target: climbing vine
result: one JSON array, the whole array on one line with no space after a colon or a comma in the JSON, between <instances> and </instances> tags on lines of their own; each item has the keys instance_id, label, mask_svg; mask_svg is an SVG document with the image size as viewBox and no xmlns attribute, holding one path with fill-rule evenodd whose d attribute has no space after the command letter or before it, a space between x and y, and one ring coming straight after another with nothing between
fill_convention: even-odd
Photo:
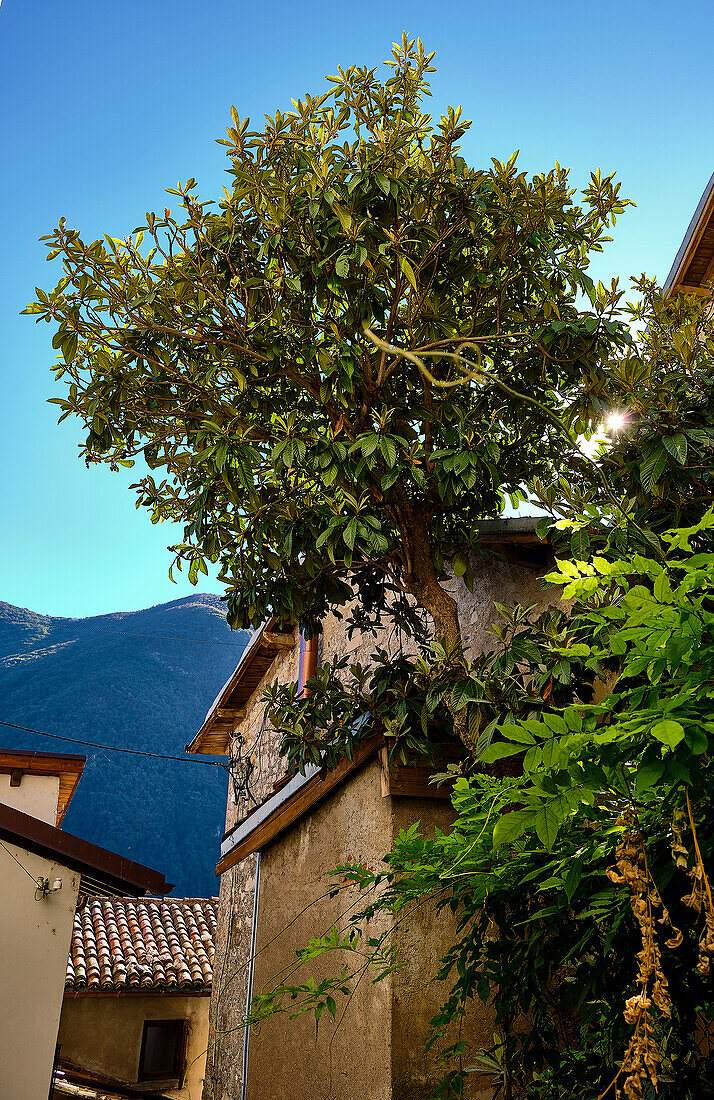
<instances>
[{"instance_id":1,"label":"climbing vine","mask_svg":"<svg viewBox=\"0 0 714 1100\"><path fill-rule=\"evenodd\" d=\"M402 833L379 870L349 865L337 868L336 891L358 885L366 902L339 933L311 943L309 959L327 951L365 951L364 923L385 909L398 920L411 904L426 900L457 913L459 934L434 980L444 983L445 997L426 1042L441 1049L445 1071L439 1096L460 1096L469 1073L487 1073L499 1096L552 1100L565 1097L690 1098L712 1095L714 1052L705 1038L714 1021L714 998L710 970L714 944L714 913L709 872L714 851L714 814L711 804L714 678L714 557L709 550L714 510L696 524L662 533L663 558L632 554L613 559L559 560L547 580L574 601L569 617L511 611L504 644L474 671L466 661L446 661L437 646L430 670L450 668L446 683L480 719L497 711L477 762L463 766L453 785L454 829L447 835L426 836L416 825ZM298 1000L302 1011L330 1009L350 986L351 969L343 967L338 976L313 989L289 982L267 994L270 1010ZM490 1049L475 1051L468 1044L468 1021L476 1000L490 1005L495 1014L496 1038ZM568 652L571 658L565 683L553 688L553 674ZM489 774L506 760L519 764L506 775ZM388 931L375 947L382 971ZM455 1021L464 1025L461 1040L448 1045ZM425 657L414 680L430 671ZM592 693L597 680L605 697Z\"/></svg>"}]
</instances>

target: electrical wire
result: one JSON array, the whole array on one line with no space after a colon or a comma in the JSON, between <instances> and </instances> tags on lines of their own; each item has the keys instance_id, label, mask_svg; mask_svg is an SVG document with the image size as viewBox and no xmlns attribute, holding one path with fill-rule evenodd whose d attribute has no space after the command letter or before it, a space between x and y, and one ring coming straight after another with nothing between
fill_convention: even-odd
<instances>
[{"instance_id":1,"label":"electrical wire","mask_svg":"<svg viewBox=\"0 0 714 1100\"><path fill-rule=\"evenodd\" d=\"M81 625L81 630L85 630L119 636L127 636L149 638L162 640L181 641L193 642L199 644L213 644L244 649L247 643L236 643L217 640L201 639L184 636L171 636L132 632L108 629L85 625ZM66 627L72 633L76 627ZM64 643L55 641L54 645L60 645ZM28 650L28 656L32 654L33 650ZM46 639L51 642L51 639Z\"/></svg>"},{"instance_id":2,"label":"electrical wire","mask_svg":"<svg viewBox=\"0 0 714 1100\"><path fill-rule=\"evenodd\" d=\"M10 728L48 738L112 752L116 752L157 759L175 761L191 765L201 765L229 769L229 764L218 761L208 761L185 757L180 757L164 754L160 754L126 748L105 745L46 732L2 720L0 720L0 726Z\"/></svg>"},{"instance_id":3,"label":"electrical wire","mask_svg":"<svg viewBox=\"0 0 714 1100\"><path fill-rule=\"evenodd\" d=\"M6 846L2 840L0 840L0 845L11 857L17 864L32 880L36 888L39 888L40 884L26 867L21 863L10 849Z\"/></svg>"}]
</instances>

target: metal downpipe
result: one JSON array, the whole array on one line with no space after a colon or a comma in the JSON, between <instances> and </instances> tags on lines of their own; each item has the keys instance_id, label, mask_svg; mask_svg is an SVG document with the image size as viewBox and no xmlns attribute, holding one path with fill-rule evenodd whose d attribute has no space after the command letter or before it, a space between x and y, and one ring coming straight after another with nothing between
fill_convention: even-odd
<instances>
[{"instance_id":1,"label":"metal downpipe","mask_svg":"<svg viewBox=\"0 0 714 1100\"><path fill-rule=\"evenodd\" d=\"M257 926L259 907L260 877L261 863L261 853L259 849L256 856L256 863L250 952L247 987L246 1016L250 1012L253 994L254 974L254 966L257 938ZM247 1078L250 1035L250 1023L245 1027L244 1036L242 1069L241 1092L241 1100L247 1100Z\"/></svg>"}]
</instances>

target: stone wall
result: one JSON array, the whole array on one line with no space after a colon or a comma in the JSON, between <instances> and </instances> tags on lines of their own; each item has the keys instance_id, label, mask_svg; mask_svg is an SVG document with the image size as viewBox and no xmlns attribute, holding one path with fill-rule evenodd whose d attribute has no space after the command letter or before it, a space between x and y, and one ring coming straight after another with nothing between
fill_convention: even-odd
<instances>
[{"instance_id":1,"label":"stone wall","mask_svg":"<svg viewBox=\"0 0 714 1100\"><path fill-rule=\"evenodd\" d=\"M221 882L215 970L211 1010L212 1036L209 1048L204 1100L240 1100L244 1034L241 1023L246 1010L248 961L250 951L256 859L253 855L223 874ZM495 648L495 639L489 629L498 616L493 603L554 603L558 594L542 591L540 579L544 566L517 559L517 554L507 561L474 562L475 590L469 593L462 581L455 579L448 585L458 604L466 653L471 656ZM240 744L254 765L251 777L252 794L258 803L268 796L285 773L276 740L264 726L263 689L276 680L285 684L298 678L299 644L298 640L293 648L281 651L249 701L245 715L235 732L234 745ZM396 655L400 642L397 632L384 628L376 637L368 633L348 638L344 622L330 616L323 625L321 661L327 662L336 654L348 654L352 661L365 661L377 645ZM415 1012L420 1020L428 1001L395 994L395 1021L401 1017L406 1023ZM394 1047L394 1076L403 1082L403 1100L418 1095L406 1084L414 1050L401 1056ZM235 787L230 783L226 821L227 831L250 810L251 802L235 798ZM399 807L400 827L420 817L419 800L404 800ZM386 831L383 845L370 854L375 863L390 847ZM263 1084L257 1092L249 1089L249 1100L270 1096ZM414 1080L426 1079L428 1073L422 1067ZM349 1094L334 1092L335 1100L342 1100ZM265 905L258 922L261 929L266 913ZM323 810L333 804L330 798Z\"/></svg>"},{"instance_id":2,"label":"stone wall","mask_svg":"<svg viewBox=\"0 0 714 1100\"><path fill-rule=\"evenodd\" d=\"M248 968L252 930L256 856L251 856L221 875L210 1020L211 1025L203 1100L239 1100L241 1093L244 1031L241 1025L247 1006ZM242 755L251 765L250 787L254 800L259 803L269 796L285 769L278 750L279 746L264 728L264 704L261 699L262 691L276 680L285 684L298 679L299 638L294 647L281 650L248 703L245 717L235 731L233 749L239 741ZM227 831L249 812L253 803L250 798L237 796L236 786L229 780L225 830Z\"/></svg>"}]
</instances>

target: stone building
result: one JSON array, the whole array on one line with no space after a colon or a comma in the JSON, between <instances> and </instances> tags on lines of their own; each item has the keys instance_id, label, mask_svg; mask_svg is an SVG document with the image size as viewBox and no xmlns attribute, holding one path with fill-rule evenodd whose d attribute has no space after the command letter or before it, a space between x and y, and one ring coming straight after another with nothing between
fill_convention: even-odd
<instances>
[{"instance_id":1,"label":"stone building","mask_svg":"<svg viewBox=\"0 0 714 1100\"><path fill-rule=\"evenodd\" d=\"M6 749L0 752L0 1011L0 1095L3 1100L47 1100L53 1075L65 975L73 920L79 896L91 893L142 895L172 889L163 874L65 832L60 826L86 763L83 756Z\"/></svg>"},{"instance_id":2,"label":"stone building","mask_svg":"<svg viewBox=\"0 0 714 1100\"><path fill-rule=\"evenodd\" d=\"M338 1009L335 1022L324 1014L318 1030L310 1013L291 1021L283 1014L250 1031L241 1026L251 995L275 983L310 937L327 931L343 911L344 897L326 898L330 870L350 858L375 867L399 830L419 820L425 828L449 828L453 814L446 791L429 785L426 765L389 769L386 751L377 738L365 742L351 761L345 760L322 781L315 770L287 777L276 738L264 726L263 690L271 683L304 682L314 657L297 634L285 634L272 622L255 632L232 677L222 689L188 750L194 753L223 753L251 767L251 802L238 783L229 786L226 828L217 869L221 879L210 1038L204 1100L275 1100L284 1096L330 1100L414 1100L428 1096L439 1073L435 1058L423 1055L423 1040L443 990L428 985L453 931L447 916L424 909L394 927L390 939L404 950L408 966L375 985L366 977ZM498 618L493 603L535 602L555 599L542 591L541 578L549 563L549 548L535 536L535 519L520 518L483 524L482 539L498 553L475 567L476 581L472 594L456 579L451 589L458 602L467 653L493 649L492 623ZM337 654L364 661L376 644L373 635L348 637L344 624L331 616L322 624L321 662L328 662ZM471 1036L477 1045L491 1045L492 1021L485 1011L472 1021ZM472 1097L485 1100L492 1095L487 1080L472 1078ZM385 631L378 644L396 655L400 640Z\"/></svg>"}]
</instances>

